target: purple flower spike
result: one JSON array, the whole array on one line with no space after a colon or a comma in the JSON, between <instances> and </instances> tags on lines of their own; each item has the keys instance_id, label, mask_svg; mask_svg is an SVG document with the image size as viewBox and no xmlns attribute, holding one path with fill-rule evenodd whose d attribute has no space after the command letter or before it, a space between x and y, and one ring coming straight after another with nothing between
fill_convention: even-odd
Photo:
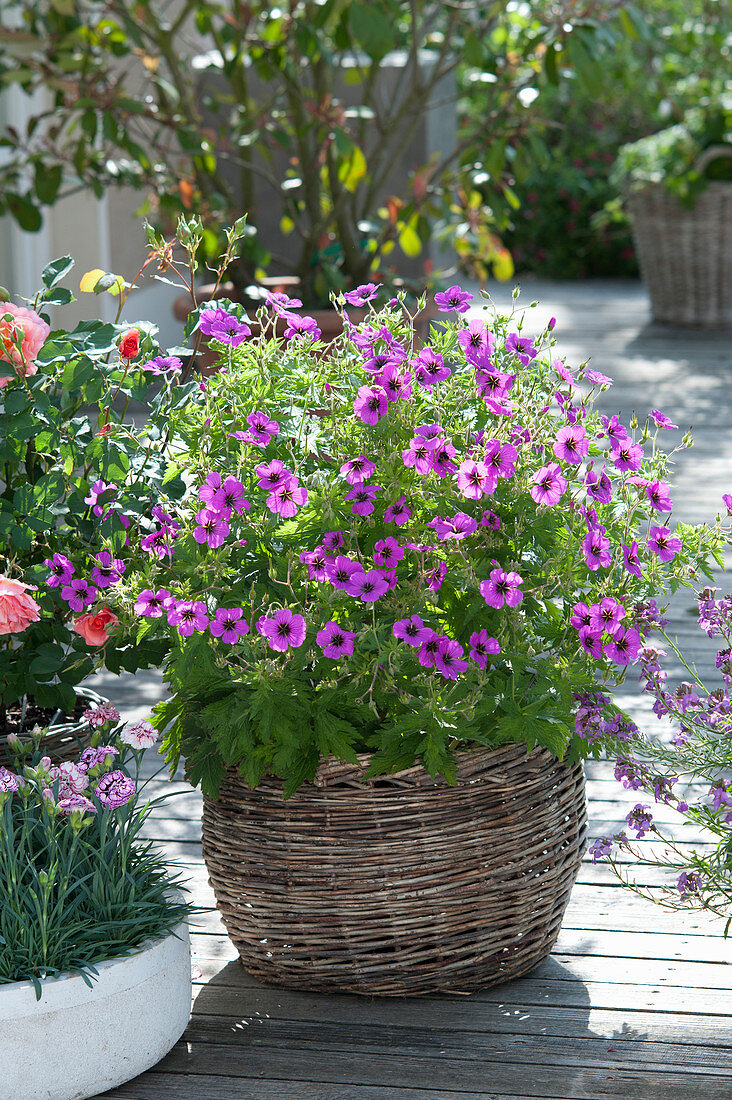
<instances>
[{"instance_id":1,"label":"purple flower spike","mask_svg":"<svg viewBox=\"0 0 732 1100\"><path fill-rule=\"evenodd\" d=\"M243 618L244 611L240 608L217 608L215 618L210 623L210 633L215 637L221 638L222 641L228 644L234 644L249 631L248 623Z\"/></svg>"},{"instance_id":2,"label":"purple flower spike","mask_svg":"<svg viewBox=\"0 0 732 1100\"><path fill-rule=\"evenodd\" d=\"M349 656L353 654L356 634L343 628L335 621L331 620L316 635L317 644L323 649L323 655L331 659L337 659L343 656Z\"/></svg>"},{"instance_id":3,"label":"purple flower spike","mask_svg":"<svg viewBox=\"0 0 732 1100\"><path fill-rule=\"evenodd\" d=\"M470 308L469 304L473 299L473 295L465 291L458 285L453 285L443 292L435 294L434 300L438 308L441 312L450 312L465 313Z\"/></svg>"}]
</instances>

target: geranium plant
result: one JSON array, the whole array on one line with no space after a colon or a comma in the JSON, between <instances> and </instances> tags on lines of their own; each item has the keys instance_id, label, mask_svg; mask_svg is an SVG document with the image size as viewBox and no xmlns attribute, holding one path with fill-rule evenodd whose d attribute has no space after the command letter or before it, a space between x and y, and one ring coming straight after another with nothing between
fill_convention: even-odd
<instances>
[{"instance_id":1,"label":"geranium plant","mask_svg":"<svg viewBox=\"0 0 732 1100\"><path fill-rule=\"evenodd\" d=\"M0 984L31 980L40 1000L43 979L78 971L91 986L97 962L131 953L149 937L171 933L192 910L181 895L181 885L152 843L139 837L152 803L140 807L139 765L142 752L158 739L148 723L121 727L119 713L108 704L83 715L93 729L90 746L84 749L76 762L66 761L56 767L42 752L43 730L39 727L23 738L11 737L14 768L0 768Z\"/></svg>"},{"instance_id":2,"label":"geranium plant","mask_svg":"<svg viewBox=\"0 0 732 1100\"><path fill-rule=\"evenodd\" d=\"M727 918L727 931L732 920L732 751L729 744L732 727L732 596L717 597L717 589L705 588L698 597L699 627L710 637L719 639L715 662L721 683L708 684L680 650L678 642L667 633L664 619L656 624L664 640L660 645L650 640L640 649L639 658L643 688L654 698L653 711L667 728L655 736L630 725L622 741L618 741L615 728L605 722L596 700L587 711L586 728L590 736L616 755L615 776L627 790L638 792L639 800L626 815L627 830L594 840L591 850L595 862L606 857L621 881L643 896L674 908L705 909ZM653 804L664 803L679 812L681 821L706 829L707 843L697 849L678 842L679 834L654 818ZM640 863L641 873L649 866L663 871L663 884L655 887L641 885L635 869L627 866L627 856ZM689 678L670 689L664 660L669 654L662 646L667 644ZM725 495L726 508L732 515L732 496ZM637 843L645 838L657 842L650 851L648 844ZM674 729L670 738L666 732L670 723Z\"/></svg>"},{"instance_id":3,"label":"geranium plant","mask_svg":"<svg viewBox=\"0 0 732 1100\"><path fill-rule=\"evenodd\" d=\"M184 754L188 777L214 795L227 766L236 766L253 787L268 770L285 778L287 794L313 775L323 755L353 761L359 753L371 753L370 773L392 772L421 759L430 772L452 777L455 750L516 740L576 757L588 744L575 730L576 694L619 681L639 653L652 595L693 579L725 545L723 529L670 524L672 503L666 478L670 459L657 444L658 435L674 428L658 409L629 427L594 410L594 400L612 381L584 364L572 372L553 350L552 322L535 340L523 334L523 310L501 317L484 308L466 317L473 296L456 286L435 297L442 316L424 347L415 340L413 319L399 297L383 303L378 286L364 285L352 294L371 309L365 322L352 326L344 299L345 332L327 354L310 319L300 317L276 337L275 321L291 304L281 295L258 313L256 338L241 310L213 301L190 318L219 351L219 373L179 388L172 375L154 403L149 424L129 433L148 462L167 464L160 483L136 487L137 526L126 547L99 539L96 554L114 551L116 575L104 594L122 637L138 644L157 638L168 651L163 669L173 695L155 709L171 766ZM95 559L81 548L72 561L80 582L89 578Z\"/></svg>"}]
</instances>

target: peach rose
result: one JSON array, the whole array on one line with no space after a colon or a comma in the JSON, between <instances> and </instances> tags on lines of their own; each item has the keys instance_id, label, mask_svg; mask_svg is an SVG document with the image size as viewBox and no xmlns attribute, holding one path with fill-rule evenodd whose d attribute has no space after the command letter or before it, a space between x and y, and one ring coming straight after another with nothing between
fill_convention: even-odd
<instances>
[{"instance_id":1,"label":"peach rose","mask_svg":"<svg viewBox=\"0 0 732 1100\"><path fill-rule=\"evenodd\" d=\"M6 577L0 577L0 635L24 632L30 624L40 619L40 607L27 592L36 590L35 587Z\"/></svg>"},{"instance_id":2,"label":"peach rose","mask_svg":"<svg viewBox=\"0 0 732 1100\"><path fill-rule=\"evenodd\" d=\"M50 326L33 310L18 306L10 302L0 302L0 358L14 365L19 375L32 375L36 373L35 359L50 332ZM0 389L4 388L9 380L9 376L0 376ZM20 351L16 345L18 334L22 334L22 343ZM7 320L5 315L11 315L12 320Z\"/></svg>"},{"instance_id":3,"label":"peach rose","mask_svg":"<svg viewBox=\"0 0 732 1100\"><path fill-rule=\"evenodd\" d=\"M73 621L73 630L81 635L89 645L99 646L104 645L110 636L110 632L107 628L112 626L120 620L106 605L99 610L81 615Z\"/></svg>"}]
</instances>

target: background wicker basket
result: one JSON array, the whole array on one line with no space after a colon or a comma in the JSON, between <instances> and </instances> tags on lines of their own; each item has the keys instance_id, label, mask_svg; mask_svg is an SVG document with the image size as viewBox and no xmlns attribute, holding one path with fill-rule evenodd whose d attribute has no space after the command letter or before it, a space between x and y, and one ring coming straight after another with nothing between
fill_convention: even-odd
<instances>
[{"instance_id":1,"label":"background wicker basket","mask_svg":"<svg viewBox=\"0 0 732 1100\"><path fill-rule=\"evenodd\" d=\"M66 722L53 721L42 742L43 753L51 758L55 764L63 760L75 760L81 749L89 745L92 731L88 724L80 721L82 714L88 709L95 709L108 701L89 688L81 687L76 689L78 700L72 717L57 711L57 718L67 718ZM14 767L15 759L6 750L7 735L0 733L0 766Z\"/></svg>"},{"instance_id":2,"label":"background wicker basket","mask_svg":"<svg viewBox=\"0 0 732 1100\"><path fill-rule=\"evenodd\" d=\"M642 276L650 294L653 319L658 322L677 325L721 326L732 325L732 182L711 181L690 210L681 206L662 184L652 184L628 196L628 208L632 219L634 240ZM732 155L732 146L713 146L706 150L697 164L700 173L713 158Z\"/></svg>"},{"instance_id":3,"label":"background wicker basket","mask_svg":"<svg viewBox=\"0 0 732 1100\"><path fill-rule=\"evenodd\" d=\"M225 777L218 801L204 799L203 848L210 879L228 932L249 972L268 982L313 990L402 995L441 991L470 992L528 973L549 954L557 935L587 840L583 766L568 767L543 749L527 754L523 744L460 754L456 788L434 780L419 765L391 776L361 781L369 757L361 757L361 767L327 763L286 802L279 779L267 778L253 791L232 771Z\"/></svg>"}]
</instances>

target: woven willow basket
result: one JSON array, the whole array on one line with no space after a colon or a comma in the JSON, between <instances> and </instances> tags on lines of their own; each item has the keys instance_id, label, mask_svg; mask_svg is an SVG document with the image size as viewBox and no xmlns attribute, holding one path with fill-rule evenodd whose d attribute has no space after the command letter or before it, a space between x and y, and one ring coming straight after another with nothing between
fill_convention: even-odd
<instances>
[{"instance_id":1,"label":"woven willow basket","mask_svg":"<svg viewBox=\"0 0 732 1100\"><path fill-rule=\"evenodd\" d=\"M92 731L88 724L79 720L86 709L95 709L108 701L89 688L75 688L78 698L71 721L52 721L48 731L41 743L42 750L55 763L65 760L76 760L81 750L89 745ZM14 766L15 759L6 749L7 736L0 733L0 766ZM61 712L57 712L59 717L66 717Z\"/></svg>"},{"instance_id":2,"label":"woven willow basket","mask_svg":"<svg viewBox=\"0 0 732 1100\"><path fill-rule=\"evenodd\" d=\"M642 275L650 294L653 319L658 322L677 325L719 326L732 325L732 182L711 181L691 209L683 208L662 184L653 184L629 196L628 207L632 220L634 241ZM732 156L732 146L715 146L706 150L696 166L701 172L710 161L721 156Z\"/></svg>"},{"instance_id":3,"label":"woven willow basket","mask_svg":"<svg viewBox=\"0 0 732 1100\"><path fill-rule=\"evenodd\" d=\"M460 754L456 787L431 779L421 766L364 782L361 778L369 757L361 757L362 766L323 763L314 779L285 802L280 780L268 777L253 791L232 771L225 777L218 800L204 799L202 848L219 908L246 970L263 980L293 988L389 995L474 991L530 972L548 955L556 939L587 840L583 766L568 767L543 749L527 753L523 745Z\"/></svg>"}]
</instances>

